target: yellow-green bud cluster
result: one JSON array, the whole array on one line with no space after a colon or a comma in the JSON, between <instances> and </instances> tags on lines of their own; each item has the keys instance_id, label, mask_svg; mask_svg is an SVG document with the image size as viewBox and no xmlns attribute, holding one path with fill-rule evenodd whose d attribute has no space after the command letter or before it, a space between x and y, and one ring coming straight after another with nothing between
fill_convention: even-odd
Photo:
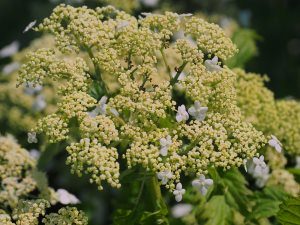
<instances>
[{"instance_id":1,"label":"yellow-green bud cluster","mask_svg":"<svg viewBox=\"0 0 300 225\"><path fill-rule=\"evenodd\" d=\"M64 207L66 208L62 208L57 212L59 213L51 213L48 215L46 215L42 222L46 225L86 225L89 223L88 222L87 218L83 212L74 207Z\"/></svg>"},{"instance_id":2,"label":"yellow-green bud cluster","mask_svg":"<svg viewBox=\"0 0 300 225\"><path fill-rule=\"evenodd\" d=\"M160 177L167 176L169 181L161 180L171 191L180 180L182 173L193 175L206 173L209 166L215 166L227 169L233 166L240 166L244 159L253 157L257 151L266 143L266 138L249 123L245 121L237 104L237 94L235 84L237 78L235 73L218 61L218 57L222 60L226 60L236 52L235 46L219 27L194 17L168 12L162 15L152 14L144 14L138 19L111 7L97 8L93 10L86 7L74 8L70 6L61 5L54 9L52 15L39 25L38 30L49 32L55 35L57 48L46 50L38 50L29 56L29 60L22 68L19 81L41 83L47 73L47 79L68 81L60 88L57 112L38 123L38 131L50 135L50 140L57 141L67 138L67 128L74 128L74 117L78 123L77 127L80 132L80 142L72 143L67 149L69 156L67 161L71 166L73 171L80 175L85 171L91 175L91 182L95 182L102 190L101 182L105 180L114 187L120 187L119 178L120 173L118 159L120 154L127 160L128 168L140 165L151 172L158 173ZM187 112L182 112L183 107L189 110L200 102L201 106L209 108L203 120L199 120ZM107 77L118 82L118 88L113 92L108 88ZM175 84L182 86L183 94L181 101L176 96ZM66 54L70 52L78 57L61 60L60 54ZM159 83L156 78L164 75L169 72L167 80ZM173 41L176 32L183 30L184 36ZM175 59L176 64L168 65L168 57ZM185 78L177 80L182 72L186 74ZM167 66L165 72L161 74L162 65ZM181 115L177 118L178 113L185 113L185 118ZM175 71L176 75L172 77L171 71ZM80 48L84 53L78 53ZM92 65L91 69L86 65Z\"/></svg>"},{"instance_id":3,"label":"yellow-green bud cluster","mask_svg":"<svg viewBox=\"0 0 300 225\"><path fill-rule=\"evenodd\" d=\"M103 188L101 184L103 180L106 180L111 186L116 188L120 187L119 180L119 164L117 161L118 156L117 149L112 147L110 148L103 146L99 143L97 139L91 139L86 138L77 143L73 143L66 148L69 154L67 161L68 164L71 164L72 172L74 173L76 172L80 177L83 172L92 174L91 175L90 183L95 182L98 186L99 190L102 190Z\"/></svg>"},{"instance_id":4,"label":"yellow-green bud cluster","mask_svg":"<svg viewBox=\"0 0 300 225\"><path fill-rule=\"evenodd\" d=\"M1 183L0 198L0 203L7 206L14 207L18 203L19 199L27 195L31 192L36 189L36 181L32 178L31 173L35 166L35 161L29 154L26 150L20 147L12 137L0 137L0 179Z\"/></svg>"}]
</instances>

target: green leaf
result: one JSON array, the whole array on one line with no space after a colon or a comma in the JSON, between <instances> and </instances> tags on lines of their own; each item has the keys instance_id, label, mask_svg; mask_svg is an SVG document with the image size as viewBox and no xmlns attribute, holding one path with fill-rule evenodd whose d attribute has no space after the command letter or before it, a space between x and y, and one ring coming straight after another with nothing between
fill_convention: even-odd
<instances>
[{"instance_id":1,"label":"green leaf","mask_svg":"<svg viewBox=\"0 0 300 225\"><path fill-rule=\"evenodd\" d=\"M205 225L227 225L232 224L232 212L230 208L227 204L225 200L225 197L221 195L215 195L205 204L203 214L202 212L201 216L205 221Z\"/></svg>"},{"instance_id":2,"label":"green leaf","mask_svg":"<svg viewBox=\"0 0 300 225\"><path fill-rule=\"evenodd\" d=\"M260 191L256 192L254 197L255 203L253 210L251 214L251 218L253 219L268 218L276 215L279 210L279 206L282 202L284 200L287 198L287 194L280 188L276 187L267 187L262 191Z\"/></svg>"},{"instance_id":3,"label":"green leaf","mask_svg":"<svg viewBox=\"0 0 300 225\"><path fill-rule=\"evenodd\" d=\"M37 170L36 168L32 173L32 178L36 181L38 190L40 191L40 197L42 197L44 199L49 201L50 199L50 192L48 186L48 182L47 177L45 173Z\"/></svg>"},{"instance_id":4,"label":"green leaf","mask_svg":"<svg viewBox=\"0 0 300 225\"><path fill-rule=\"evenodd\" d=\"M247 182L243 175L240 173L238 169L235 168L228 171L227 171L221 175L222 179L222 183L224 188L224 192L225 198L228 204L232 207L233 207L244 215L247 215L250 209L249 200L249 196L253 194L252 193L247 187Z\"/></svg>"},{"instance_id":5,"label":"green leaf","mask_svg":"<svg viewBox=\"0 0 300 225\"><path fill-rule=\"evenodd\" d=\"M280 206L280 210L276 216L279 222L284 225L300 225L300 197L296 197L298 198L290 198L283 202Z\"/></svg>"},{"instance_id":6,"label":"green leaf","mask_svg":"<svg viewBox=\"0 0 300 225\"><path fill-rule=\"evenodd\" d=\"M104 94L104 91L103 91L99 82L100 81L93 81L89 89L89 95L96 99L100 99Z\"/></svg>"},{"instance_id":7,"label":"green leaf","mask_svg":"<svg viewBox=\"0 0 300 225\"><path fill-rule=\"evenodd\" d=\"M259 53L258 52L256 45L256 41L260 39L260 38L255 32L255 31L248 29L238 29L234 34L232 38L232 42L236 44L239 51L235 56L226 61L226 65L231 68L237 67L241 67L243 68L248 61Z\"/></svg>"}]
</instances>

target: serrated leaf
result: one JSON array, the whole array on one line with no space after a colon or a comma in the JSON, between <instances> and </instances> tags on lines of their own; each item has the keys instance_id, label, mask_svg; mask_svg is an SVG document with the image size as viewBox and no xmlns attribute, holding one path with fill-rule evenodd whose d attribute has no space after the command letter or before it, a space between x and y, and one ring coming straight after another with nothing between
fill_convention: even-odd
<instances>
[{"instance_id":1,"label":"serrated leaf","mask_svg":"<svg viewBox=\"0 0 300 225\"><path fill-rule=\"evenodd\" d=\"M268 218L276 215L279 210L279 206L282 202L283 200L287 198L287 194L280 188L274 187L265 187L263 191L259 191L255 193L255 205L251 214L251 218L256 219L264 218Z\"/></svg>"},{"instance_id":2,"label":"serrated leaf","mask_svg":"<svg viewBox=\"0 0 300 225\"><path fill-rule=\"evenodd\" d=\"M280 206L280 210L276 216L279 222L284 225L300 225L300 197L296 197L298 198L292 198L288 199L281 204Z\"/></svg>"},{"instance_id":3,"label":"serrated leaf","mask_svg":"<svg viewBox=\"0 0 300 225\"><path fill-rule=\"evenodd\" d=\"M250 208L249 201L249 197L252 193L247 187L247 182L243 175L240 173L238 169L235 168L228 171L227 171L221 175L222 179L222 184L224 188L224 192L225 198L228 204L232 207L239 211L244 215L245 215L249 212Z\"/></svg>"},{"instance_id":4,"label":"serrated leaf","mask_svg":"<svg viewBox=\"0 0 300 225\"><path fill-rule=\"evenodd\" d=\"M217 225L215 224L222 225L227 225L232 224L232 212L230 208L227 204L225 200L225 197L221 195L215 195L206 203L204 207L205 207L203 212L201 216L205 221L205 225Z\"/></svg>"}]
</instances>

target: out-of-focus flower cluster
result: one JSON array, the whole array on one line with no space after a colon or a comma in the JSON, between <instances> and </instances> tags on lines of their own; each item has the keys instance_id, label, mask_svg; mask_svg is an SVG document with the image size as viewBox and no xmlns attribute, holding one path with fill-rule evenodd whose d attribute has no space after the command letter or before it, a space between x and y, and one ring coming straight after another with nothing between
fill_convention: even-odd
<instances>
[{"instance_id":1,"label":"out-of-focus flower cluster","mask_svg":"<svg viewBox=\"0 0 300 225\"><path fill-rule=\"evenodd\" d=\"M54 38L48 35L43 36L43 37L32 42L30 46L12 56L12 62L4 67L0 75L0 122L2 126L2 132L10 132L17 136L24 134L30 129L34 127L37 120L43 116L55 111L54 101L55 103L55 94L50 83L44 85L43 87L39 85L34 87L32 82L26 83L17 89L15 88L17 83L17 71L20 65L26 61L25 56L29 52L36 50L43 46L45 47L54 45Z\"/></svg>"},{"instance_id":2,"label":"out-of-focus flower cluster","mask_svg":"<svg viewBox=\"0 0 300 225\"><path fill-rule=\"evenodd\" d=\"M268 79L267 77L252 73L246 73L240 69L234 69L238 77L236 86L238 91L238 106L242 109L242 113L245 119L253 124L257 129L262 131L268 135L275 135L283 145L283 149L294 155L300 154L300 104L298 101L290 99L275 100L274 95L264 84Z\"/></svg>"},{"instance_id":3,"label":"out-of-focus flower cluster","mask_svg":"<svg viewBox=\"0 0 300 225\"><path fill-rule=\"evenodd\" d=\"M237 52L236 48L220 27L188 14L179 14L168 12L162 15L145 13L138 19L111 7L97 8L93 10L86 7L74 8L70 6L60 5L54 9L53 13L38 26L37 30L51 33L55 36L56 48L38 50L30 53L26 62L22 67L18 81L19 85L29 82L39 86L50 80L55 83L60 96L57 111L39 121L33 132L46 133L52 142L60 141L69 138L79 131L81 140L70 145L67 149L69 156L67 162L72 166L72 171L81 175L83 171L91 174L91 182L95 182L102 190L102 181L105 180L114 187L120 187L119 178L119 157L126 159L129 168L139 165L152 172L157 173L158 177L167 188L174 190L182 174L199 176L207 173L207 167L214 166L226 169L243 164L244 159L253 158L259 149L263 147L267 141L264 135L245 120L237 104L236 74L224 65L223 61L229 58ZM105 79L115 80L118 84L117 88L111 89ZM60 54L79 54L72 58L61 58ZM156 82L160 75L167 78L162 82ZM170 56L175 63L171 65L167 62ZM179 30L183 35L175 37ZM180 78L182 72L186 75Z\"/></svg>"},{"instance_id":4,"label":"out-of-focus flower cluster","mask_svg":"<svg viewBox=\"0 0 300 225\"><path fill-rule=\"evenodd\" d=\"M48 187L46 183L41 184L43 178L38 178L42 174L36 170L36 160L30 155L28 151L20 147L13 138L11 135L6 137L0 136L0 180L1 184L0 193L0 224L9 225L35 225L39 224L39 217L44 215L43 224L65 224L72 221L72 224L87 224L87 219L83 213L74 207L61 208L58 212L58 214L54 213L45 216L46 209L57 203L58 200L63 204L75 204L78 200L69 193L61 195L59 193L55 193L53 189ZM62 201L67 198L70 199L72 197L74 201Z\"/></svg>"},{"instance_id":5,"label":"out-of-focus flower cluster","mask_svg":"<svg viewBox=\"0 0 300 225\"><path fill-rule=\"evenodd\" d=\"M261 158L256 160L263 164L262 168L258 170L254 170L257 164L254 160L250 165L249 173L256 179L256 184L258 187L269 186L281 186L287 193L296 196L300 193L300 186L295 180L294 176L285 169L287 162L285 155L289 155L293 157L300 154L299 150L300 132L300 104L298 101L289 99L276 100L273 93L265 86L265 82L268 81L268 77L252 73L247 73L240 69L234 69L238 77L236 85L238 92L238 104L242 111L244 118L253 124L257 129L262 131L267 135L271 135L271 139L269 141L269 146L263 153L265 156L266 162Z\"/></svg>"}]
</instances>

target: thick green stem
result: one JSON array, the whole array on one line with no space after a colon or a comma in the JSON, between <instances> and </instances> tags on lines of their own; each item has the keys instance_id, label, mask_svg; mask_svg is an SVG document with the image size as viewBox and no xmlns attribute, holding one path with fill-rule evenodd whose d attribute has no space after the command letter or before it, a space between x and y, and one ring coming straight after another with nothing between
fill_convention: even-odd
<instances>
[{"instance_id":1,"label":"thick green stem","mask_svg":"<svg viewBox=\"0 0 300 225\"><path fill-rule=\"evenodd\" d=\"M179 77L183 70L187 64L187 62L184 62L178 69L176 75L175 76L171 81L171 85L175 85L173 84L177 83Z\"/></svg>"},{"instance_id":2,"label":"thick green stem","mask_svg":"<svg viewBox=\"0 0 300 225\"><path fill-rule=\"evenodd\" d=\"M153 176L146 180L145 185L147 192L147 196L146 196L149 201L149 208L154 211L158 209L158 204L161 204L161 207L166 208L165 202L162 196L160 186L159 184L156 176Z\"/></svg>"}]
</instances>

